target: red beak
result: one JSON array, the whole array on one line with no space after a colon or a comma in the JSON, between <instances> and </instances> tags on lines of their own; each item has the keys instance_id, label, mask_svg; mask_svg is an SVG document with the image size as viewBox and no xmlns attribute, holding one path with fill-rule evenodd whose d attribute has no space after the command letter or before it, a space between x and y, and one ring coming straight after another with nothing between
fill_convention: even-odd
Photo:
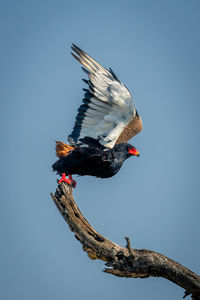
<instances>
[{"instance_id":1,"label":"red beak","mask_svg":"<svg viewBox=\"0 0 200 300\"><path fill-rule=\"evenodd\" d=\"M140 153L139 155L139 151L133 148L131 150L130 148L128 152L133 155L136 156L138 156L139 158Z\"/></svg>"}]
</instances>

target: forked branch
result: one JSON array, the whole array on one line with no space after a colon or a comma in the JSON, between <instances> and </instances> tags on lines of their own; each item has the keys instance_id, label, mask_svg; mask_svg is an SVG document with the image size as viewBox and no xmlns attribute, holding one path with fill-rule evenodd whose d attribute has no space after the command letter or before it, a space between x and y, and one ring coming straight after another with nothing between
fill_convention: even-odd
<instances>
[{"instance_id":1,"label":"forked branch","mask_svg":"<svg viewBox=\"0 0 200 300\"><path fill-rule=\"evenodd\" d=\"M139 250L131 248L130 240L127 236L126 239L127 243L126 248L120 246L105 238L94 229L83 216L75 202L72 193L72 188L65 183L62 183L58 185L55 195L51 194L52 198L61 214L77 238L83 246L83 250L87 252L88 256L92 259L100 259L106 263L107 268L103 271L120 277L145 278L150 276L157 277L162 277L171 281L185 289L185 296L191 295L194 300L200 299L200 276L194 273L177 262L172 260L161 254L149 250L143 249Z\"/></svg>"}]
</instances>

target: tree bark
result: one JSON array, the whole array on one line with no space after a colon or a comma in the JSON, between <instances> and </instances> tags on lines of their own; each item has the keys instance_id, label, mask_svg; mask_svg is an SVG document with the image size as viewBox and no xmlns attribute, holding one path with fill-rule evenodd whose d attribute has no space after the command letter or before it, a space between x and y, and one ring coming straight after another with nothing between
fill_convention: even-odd
<instances>
[{"instance_id":1,"label":"tree bark","mask_svg":"<svg viewBox=\"0 0 200 300\"><path fill-rule=\"evenodd\" d=\"M125 238L127 242L126 248L120 246L105 238L95 230L83 216L75 202L72 193L72 187L63 182L58 185L55 195L51 194L52 198L61 214L69 226L69 227L83 246L83 250L87 252L88 256L92 259L99 259L105 262L107 267L103 271L120 277L145 278L152 276L155 277L162 277L171 281L185 289L185 293L184 297L191 295L194 300L200 299L200 276L199 276L177 262L170 259L163 255L150 250L143 249L139 250L131 248L130 241L128 237Z\"/></svg>"}]
</instances>

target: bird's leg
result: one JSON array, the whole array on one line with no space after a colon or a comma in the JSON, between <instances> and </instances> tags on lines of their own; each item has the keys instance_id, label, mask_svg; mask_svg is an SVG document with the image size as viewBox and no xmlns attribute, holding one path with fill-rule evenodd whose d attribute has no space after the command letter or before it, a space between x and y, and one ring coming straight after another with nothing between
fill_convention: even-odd
<instances>
[{"instance_id":1,"label":"bird's leg","mask_svg":"<svg viewBox=\"0 0 200 300\"><path fill-rule=\"evenodd\" d=\"M61 178L58 182L60 185L61 182L65 182L69 185L72 185L75 189L76 185L76 181L72 179L72 177L73 176L69 175L68 174L69 178L66 178L66 174L64 173L62 173L62 177Z\"/></svg>"},{"instance_id":2,"label":"bird's leg","mask_svg":"<svg viewBox=\"0 0 200 300\"><path fill-rule=\"evenodd\" d=\"M66 174L64 173L62 173L62 177L61 178L58 182L60 184L62 182L67 182L68 183L67 179L68 180L66 177Z\"/></svg>"},{"instance_id":3,"label":"bird's leg","mask_svg":"<svg viewBox=\"0 0 200 300\"><path fill-rule=\"evenodd\" d=\"M75 189L77 183L76 182L72 177L70 174L68 175L70 182L71 180L71 183Z\"/></svg>"}]
</instances>

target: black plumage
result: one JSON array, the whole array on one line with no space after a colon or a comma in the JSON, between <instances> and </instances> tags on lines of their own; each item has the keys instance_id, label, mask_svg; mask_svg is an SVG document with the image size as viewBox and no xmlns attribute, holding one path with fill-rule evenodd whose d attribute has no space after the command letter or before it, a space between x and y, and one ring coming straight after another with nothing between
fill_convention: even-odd
<instances>
[{"instance_id":1,"label":"black plumage","mask_svg":"<svg viewBox=\"0 0 200 300\"><path fill-rule=\"evenodd\" d=\"M104 178L112 177L114 175L118 172L126 159L133 155L139 156L139 154L135 148L131 145L127 143L116 144L112 149L106 148L100 144L99 144L98 140L89 137L85 137L87 138L82 139L83 145L75 148L66 156L62 157L53 164L53 170L60 174L65 173L67 176L68 174L89 175Z\"/></svg>"}]
</instances>

